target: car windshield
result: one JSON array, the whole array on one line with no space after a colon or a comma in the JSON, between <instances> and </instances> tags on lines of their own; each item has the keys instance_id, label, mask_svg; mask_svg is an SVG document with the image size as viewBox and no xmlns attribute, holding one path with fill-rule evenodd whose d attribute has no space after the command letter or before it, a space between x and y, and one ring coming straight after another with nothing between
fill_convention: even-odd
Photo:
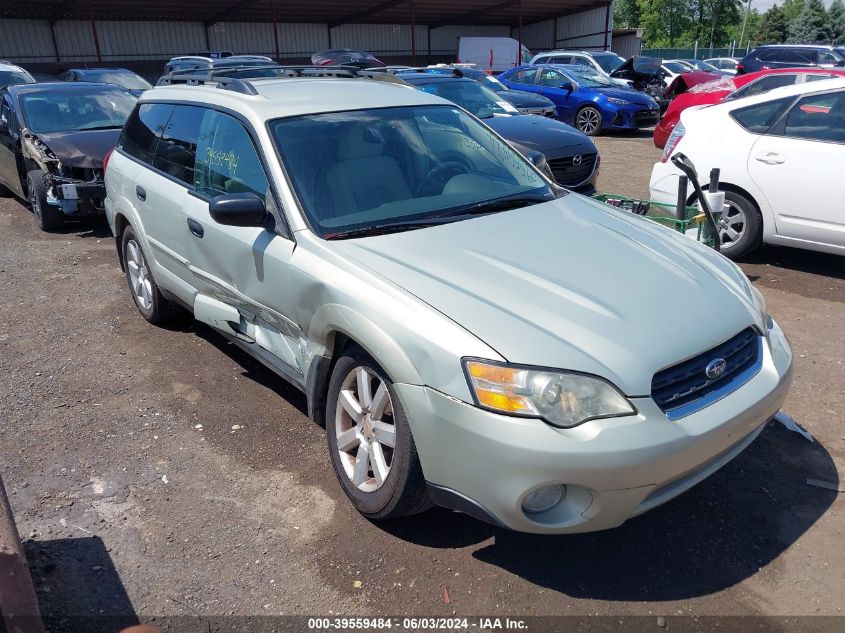
<instances>
[{"instance_id":1,"label":"car windshield","mask_svg":"<svg viewBox=\"0 0 845 633\"><path fill-rule=\"evenodd\" d=\"M34 83L35 80L27 73L8 71L0 71L0 86L4 86L17 84Z\"/></svg>"},{"instance_id":2,"label":"car windshield","mask_svg":"<svg viewBox=\"0 0 845 633\"><path fill-rule=\"evenodd\" d=\"M625 62L625 60L619 56L614 54L594 54L593 58L605 72L609 74L615 70Z\"/></svg>"},{"instance_id":3,"label":"car windshield","mask_svg":"<svg viewBox=\"0 0 845 633\"><path fill-rule=\"evenodd\" d=\"M270 130L309 224L318 235L327 239L354 236L362 233L408 229L467 218L474 214L505 210L555 198L548 184L526 160L485 126L454 106L430 106L396 107L298 116L270 121Z\"/></svg>"},{"instance_id":4,"label":"car windshield","mask_svg":"<svg viewBox=\"0 0 845 633\"><path fill-rule=\"evenodd\" d=\"M691 59L689 60L683 60L697 69L706 71L715 72L719 72L719 69L715 66L705 61Z\"/></svg>"},{"instance_id":5,"label":"car windshield","mask_svg":"<svg viewBox=\"0 0 845 633\"><path fill-rule=\"evenodd\" d=\"M579 69L580 70L570 70L568 71L571 76L577 83L583 87L591 88L612 87L619 87L621 86L602 74Z\"/></svg>"},{"instance_id":6,"label":"car windshield","mask_svg":"<svg viewBox=\"0 0 845 633\"><path fill-rule=\"evenodd\" d=\"M146 90L152 88L151 84L141 77L133 72L127 71L104 69L89 70L84 71L84 79L88 81L115 84L127 89Z\"/></svg>"},{"instance_id":7,"label":"car windshield","mask_svg":"<svg viewBox=\"0 0 845 633\"><path fill-rule=\"evenodd\" d=\"M31 132L42 134L48 133L97 129L121 128L135 105L137 99L131 93L119 88L85 86L79 84L68 86L60 90L40 90L22 94L20 99L27 126Z\"/></svg>"},{"instance_id":8,"label":"car windshield","mask_svg":"<svg viewBox=\"0 0 845 633\"><path fill-rule=\"evenodd\" d=\"M505 115L514 114L518 111L506 102L501 101L495 93L475 81L456 79L457 80L436 81L429 83L414 83L415 87L425 92L436 95L453 102L480 118L490 118L496 115Z\"/></svg>"},{"instance_id":9,"label":"car windshield","mask_svg":"<svg viewBox=\"0 0 845 633\"><path fill-rule=\"evenodd\" d=\"M509 90L503 83L496 78L483 72L480 72L478 79L485 87L496 92L505 92Z\"/></svg>"},{"instance_id":10,"label":"car windshield","mask_svg":"<svg viewBox=\"0 0 845 633\"><path fill-rule=\"evenodd\" d=\"M672 73L677 74L683 73L687 70L681 63L675 62L664 62L663 66Z\"/></svg>"}]
</instances>

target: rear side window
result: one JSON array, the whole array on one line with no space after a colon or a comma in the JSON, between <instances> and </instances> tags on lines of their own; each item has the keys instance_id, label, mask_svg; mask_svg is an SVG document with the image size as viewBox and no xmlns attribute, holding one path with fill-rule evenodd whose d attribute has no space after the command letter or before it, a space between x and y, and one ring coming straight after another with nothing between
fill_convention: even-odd
<instances>
[{"instance_id":1,"label":"rear side window","mask_svg":"<svg viewBox=\"0 0 845 633\"><path fill-rule=\"evenodd\" d=\"M264 199L268 188L268 181L262 164L251 138L241 123L232 116L209 109L202 121L196 151L196 171L195 178L197 191L212 197L229 193L254 193Z\"/></svg>"},{"instance_id":2,"label":"rear side window","mask_svg":"<svg viewBox=\"0 0 845 633\"><path fill-rule=\"evenodd\" d=\"M761 61L780 61L782 58L782 50L775 48L761 49L756 55L757 59Z\"/></svg>"},{"instance_id":3,"label":"rear side window","mask_svg":"<svg viewBox=\"0 0 845 633\"><path fill-rule=\"evenodd\" d=\"M514 72L508 79L512 82L526 84L534 84L538 71L538 69L521 69Z\"/></svg>"},{"instance_id":4,"label":"rear side window","mask_svg":"<svg viewBox=\"0 0 845 633\"><path fill-rule=\"evenodd\" d=\"M731 111L731 117L741 126L748 131L755 134L764 134L778 119L794 100L794 96L781 99L761 103Z\"/></svg>"},{"instance_id":5,"label":"rear side window","mask_svg":"<svg viewBox=\"0 0 845 633\"><path fill-rule=\"evenodd\" d=\"M152 164L157 144L160 137L175 106L164 104L154 104L146 103L138 106L128 119L118 146L129 155L147 164Z\"/></svg>"},{"instance_id":6,"label":"rear side window","mask_svg":"<svg viewBox=\"0 0 845 633\"><path fill-rule=\"evenodd\" d=\"M817 51L810 49L793 49L784 49L782 52L780 61L789 63L812 64L816 63L817 57Z\"/></svg>"},{"instance_id":7,"label":"rear side window","mask_svg":"<svg viewBox=\"0 0 845 633\"><path fill-rule=\"evenodd\" d=\"M845 91L841 92L807 96L802 99L794 106L786 117L784 135L797 138L830 142L845 143Z\"/></svg>"},{"instance_id":8,"label":"rear side window","mask_svg":"<svg viewBox=\"0 0 845 633\"><path fill-rule=\"evenodd\" d=\"M763 93L779 87L792 85L796 82L798 75L789 73L778 74L765 76L735 91L731 96L732 99L741 98Z\"/></svg>"},{"instance_id":9,"label":"rear side window","mask_svg":"<svg viewBox=\"0 0 845 633\"><path fill-rule=\"evenodd\" d=\"M195 185L194 170L198 138L204 113L208 111L202 107L179 105L175 106L158 143L153 163L154 167L166 173L191 186Z\"/></svg>"}]
</instances>

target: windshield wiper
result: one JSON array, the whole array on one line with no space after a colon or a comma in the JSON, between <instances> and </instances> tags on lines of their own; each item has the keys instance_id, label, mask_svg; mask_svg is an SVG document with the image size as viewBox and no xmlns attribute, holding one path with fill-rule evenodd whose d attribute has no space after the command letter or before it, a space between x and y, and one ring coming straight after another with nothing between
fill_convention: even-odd
<instances>
[{"instance_id":1,"label":"windshield wiper","mask_svg":"<svg viewBox=\"0 0 845 633\"><path fill-rule=\"evenodd\" d=\"M78 128L80 129L76 131L91 131L113 129L118 129L124 127L121 125L112 124L110 125L97 126Z\"/></svg>"},{"instance_id":2,"label":"windshield wiper","mask_svg":"<svg viewBox=\"0 0 845 633\"><path fill-rule=\"evenodd\" d=\"M372 236L424 228L445 223L438 217L423 220L403 221L386 224L382 224L326 234L323 237L328 240L343 239Z\"/></svg>"},{"instance_id":3,"label":"windshield wiper","mask_svg":"<svg viewBox=\"0 0 845 633\"><path fill-rule=\"evenodd\" d=\"M545 195L535 195L515 194L510 196L484 201L461 207L438 217L452 217L464 215L474 215L500 212L550 201L556 198L555 194Z\"/></svg>"}]
</instances>

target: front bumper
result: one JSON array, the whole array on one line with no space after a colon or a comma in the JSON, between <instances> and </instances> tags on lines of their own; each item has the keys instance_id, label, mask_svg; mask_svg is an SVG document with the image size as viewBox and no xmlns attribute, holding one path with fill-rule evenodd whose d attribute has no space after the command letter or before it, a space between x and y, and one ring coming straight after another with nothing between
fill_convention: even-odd
<instances>
[{"instance_id":1,"label":"front bumper","mask_svg":"<svg viewBox=\"0 0 845 633\"><path fill-rule=\"evenodd\" d=\"M660 112L659 108L647 110L640 108L623 107L605 117L605 127L611 129L636 129L653 126L659 122L660 118Z\"/></svg>"},{"instance_id":2,"label":"front bumper","mask_svg":"<svg viewBox=\"0 0 845 633\"><path fill-rule=\"evenodd\" d=\"M104 200L106 196L105 184L101 181L80 182L65 178L46 175L48 187L47 192L47 203L60 208L63 214L75 216L90 215L99 215L104 213Z\"/></svg>"},{"instance_id":3,"label":"front bumper","mask_svg":"<svg viewBox=\"0 0 845 633\"><path fill-rule=\"evenodd\" d=\"M425 476L440 503L518 531L540 533L572 533L607 529L672 499L719 469L749 445L784 402L791 380L792 352L779 327L775 323L764 346L762 369L742 387L703 410L671 422L650 397L631 398L639 413L634 416L591 421L571 429L558 429L536 419L515 418L487 412L427 387L396 384L396 389L408 415ZM527 514L521 509L524 497L539 486L561 484L568 486L565 498L551 509L539 514Z\"/></svg>"}]
</instances>

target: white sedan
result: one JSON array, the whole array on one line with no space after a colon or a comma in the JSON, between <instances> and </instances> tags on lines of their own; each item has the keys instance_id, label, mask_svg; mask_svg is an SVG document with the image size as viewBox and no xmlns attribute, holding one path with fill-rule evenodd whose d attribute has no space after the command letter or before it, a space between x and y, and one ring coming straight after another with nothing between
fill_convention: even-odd
<instances>
[{"instance_id":1,"label":"white sedan","mask_svg":"<svg viewBox=\"0 0 845 633\"><path fill-rule=\"evenodd\" d=\"M719 226L723 253L733 259L748 254L765 242L845 255L845 190L840 179L845 172L845 78L835 78L788 86L755 96L685 111L666 144L662 160L654 165L649 191L653 200L675 204L680 172L668 158L679 150L692 160L704 185L712 167L721 168L720 189L726 192L726 207Z\"/></svg>"}]
</instances>

